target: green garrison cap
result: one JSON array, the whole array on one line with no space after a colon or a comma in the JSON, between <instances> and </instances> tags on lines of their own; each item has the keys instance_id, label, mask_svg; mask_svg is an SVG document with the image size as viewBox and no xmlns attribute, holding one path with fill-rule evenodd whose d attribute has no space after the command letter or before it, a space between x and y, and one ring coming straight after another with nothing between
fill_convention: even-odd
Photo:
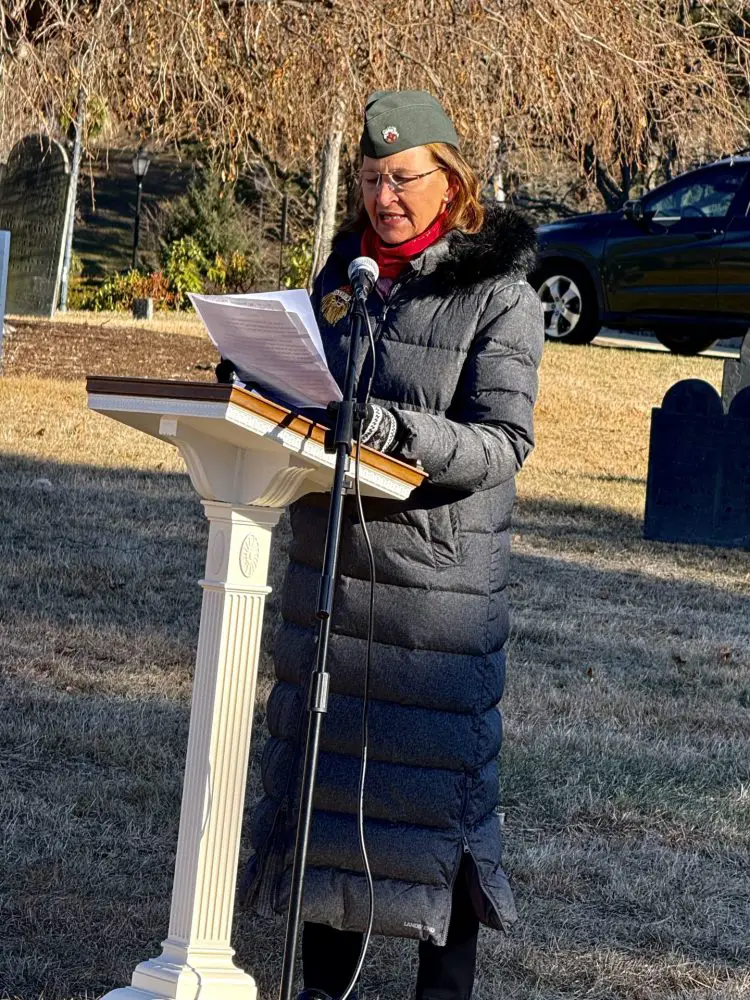
<instances>
[{"instance_id":1,"label":"green garrison cap","mask_svg":"<svg viewBox=\"0 0 750 1000\"><path fill-rule=\"evenodd\" d=\"M371 94L366 103L364 125L360 146L362 154L374 158L382 158L418 146L440 142L459 147L459 141L455 128L438 101L426 91L380 91Z\"/></svg>"}]
</instances>

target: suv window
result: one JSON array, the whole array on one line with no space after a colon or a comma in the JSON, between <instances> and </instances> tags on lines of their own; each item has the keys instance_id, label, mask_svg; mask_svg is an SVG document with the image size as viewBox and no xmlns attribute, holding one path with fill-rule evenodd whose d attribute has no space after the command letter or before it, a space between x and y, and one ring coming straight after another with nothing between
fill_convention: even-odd
<instances>
[{"instance_id":1,"label":"suv window","mask_svg":"<svg viewBox=\"0 0 750 1000\"><path fill-rule=\"evenodd\" d=\"M726 216L734 199L746 176L745 170L737 166L727 166L713 171L707 172L699 177L687 178L681 182L677 182L666 192L642 199L644 210L652 220L666 223L685 218L722 218Z\"/></svg>"}]
</instances>

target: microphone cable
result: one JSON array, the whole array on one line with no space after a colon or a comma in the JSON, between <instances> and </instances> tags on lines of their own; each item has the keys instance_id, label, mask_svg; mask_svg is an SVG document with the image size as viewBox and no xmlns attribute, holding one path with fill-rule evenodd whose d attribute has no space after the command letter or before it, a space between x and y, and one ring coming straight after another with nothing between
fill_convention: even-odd
<instances>
[{"instance_id":1,"label":"microphone cable","mask_svg":"<svg viewBox=\"0 0 750 1000\"><path fill-rule=\"evenodd\" d=\"M358 806L357 815L359 844L368 887L368 922L357 965L350 981L340 1000L349 1000L356 986L362 971L371 939L374 920L374 885L365 841L364 824L364 796L369 738L369 712L370 704L369 691L375 618L375 599L376 569L374 553L365 519L361 493L360 468L362 422L360 420L357 437L357 452L355 460L355 488L357 508L367 551L370 573L370 589L367 645L364 676L364 689L361 731L361 762L358 792ZM367 385L364 401L365 409L370 397L375 371L375 341L369 312L363 308L369 341L369 352L372 357L372 368Z\"/></svg>"}]
</instances>

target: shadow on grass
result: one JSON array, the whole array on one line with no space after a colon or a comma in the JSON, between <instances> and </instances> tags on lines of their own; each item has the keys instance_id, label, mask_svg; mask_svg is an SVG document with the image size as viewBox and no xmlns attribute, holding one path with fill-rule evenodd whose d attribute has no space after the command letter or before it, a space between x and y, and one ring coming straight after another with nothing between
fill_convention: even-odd
<instances>
[{"instance_id":1,"label":"shadow on grass","mask_svg":"<svg viewBox=\"0 0 750 1000\"><path fill-rule=\"evenodd\" d=\"M626 996L596 957L621 948L648 963L655 954L683 956L702 967L732 969L750 960L737 917L748 898L746 848L736 831L744 806L734 797L746 768L740 714L748 676L732 645L748 639L750 595L674 575L689 549L642 543L638 519L613 511L540 501L521 501L515 525L525 549L514 556L511 593L516 615L509 683L505 780L510 866L526 925L506 946L514 998L538 998L541 971L529 966L534 948L576 955L599 998ZM3 846L0 873L0 991L21 998L90 996L127 983L137 962L158 954L167 930L187 730L189 681L197 634L206 521L186 476L39 463L11 456L0 463L0 645L5 663L0 698L0 825ZM239 912L233 937L239 963L256 975L263 997L272 995L279 974L283 924ZM282 528L271 572L277 593L268 606L264 643L267 653L278 611L285 536ZM181 676L183 687L165 678L158 694L142 688L137 669ZM367 975L372 984L392 981L388 950ZM643 569L617 557L637 549L651 560ZM102 666L114 658L121 684L113 688ZM388 1000L407 1000L410 985L399 980ZM666 998L674 984L666 975L651 995ZM608 555L607 566L585 562L594 552ZM723 651L712 660L705 634ZM248 802L257 794L257 770L253 770ZM664 644L665 623L675 630ZM486 964L484 980L497 981Z\"/></svg>"},{"instance_id":2,"label":"shadow on grass","mask_svg":"<svg viewBox=\"0 0 750 1000\"><path fill-rule=\"evenodd\" d=\"M202 594L198 583L203 571L208 524L187 475L35 462L15 455L0 458L0 602L6 627L83 627L127 634L142 640L145 635L159 636L194 648ZM269 600L270 614L274 615L278 579L272 575L273 594Z\"/></svg>"},{"instance_id":3,"label":"shadow on grass","mask_svg":"<svg viewBox=\"0 0 750 1000\"><path fill-rule=\"evenodd\" d=\"M719 568L729 565L739 566L747 561L747 550L653 541L643 539L643 518L622 510L604 506L569 503L546 498L531 498L520 496L513 521L515 531L522 535L525 541L549 545L550 549L564 549L566 554L574 554L579 551L596 551L604 556L613 555L618 556L626 552L640 554L655 572L671 567L710 565Z\"/></svg>"},{"instance_id":4,"label":"shadow on grass","mask_svg":"<svg viewBox=\"0 0 750 1000\"><path fill-rule=\"evenodd\" d=\"M207 522L187 475L65 465L5 455L0 460L0 761L0 994L19 998L93 996L127 983L137 962L160 953L160 941L166 937L188 727L190 686L198 631ZM271 575L276 592L268 599L263 662L267 674L282 559L275 557ZM259 704L254 723L259 728L266 710ZM286 541L282 522L276 548ZM258 774L252 770L251 799Z\"/></svg>"},{"instance_id":5,"label":"shadow on grass","mask_svg":"<svg viewBox=\"0 0 750 1000\"><path fill-rule=\"evenodd\" d=\"M578 505L546 498L531 498L519 496L514 515L514 527L527 535L545 537L550 534L604 539L611 542L627 538L635 540L642 538L642 519L626 512L604 507L594 507L584 504Z\"/></svg>"}]
</instances>

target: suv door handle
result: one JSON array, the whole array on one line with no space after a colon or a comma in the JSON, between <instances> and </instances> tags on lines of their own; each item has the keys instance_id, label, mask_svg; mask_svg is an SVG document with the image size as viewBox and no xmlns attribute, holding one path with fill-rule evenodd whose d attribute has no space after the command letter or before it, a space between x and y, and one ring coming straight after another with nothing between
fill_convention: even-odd
<instances>
[{"instance_id":1,"label":"suv door handle","mask_svg":"<svg viewBox=\"0 0 750 1000\"><path fill-rule=\"evenodd\" d=\"M695 234L696 239L703 240L707 240L719 235L724 235L725 230L716 229L712 229L711 231L705 232Z\"/></svg>"}]
</instances>

